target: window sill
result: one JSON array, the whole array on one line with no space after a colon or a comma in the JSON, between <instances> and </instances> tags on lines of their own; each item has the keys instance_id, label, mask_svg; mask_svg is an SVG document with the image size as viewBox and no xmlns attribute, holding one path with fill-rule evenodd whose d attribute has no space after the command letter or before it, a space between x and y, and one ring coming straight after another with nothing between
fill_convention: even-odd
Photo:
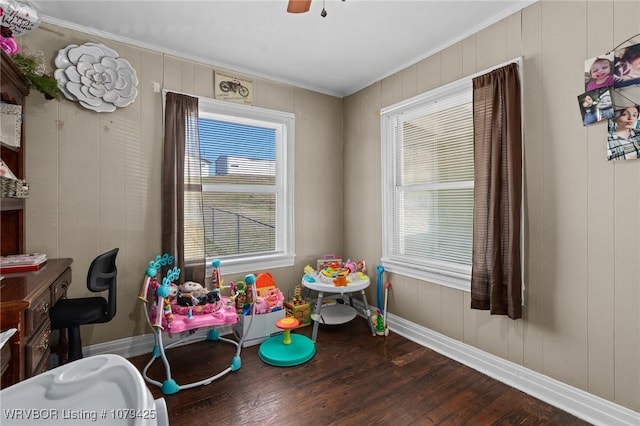
<instances>
[{"instance_id":1,"label":"window sill","mask_svg":"<svg viewBox=\"0 0 640 426\"><path fill-rule=\"evenodd\" d=\"M439 285L463 291L470 292L471 271L456 271L444 270L431 267L424 265L413 264L405 261L400 261L395 259L383 258L382 262L385 272L389 272L409 277Z\"/></svg>"},{"instance_id":2,"label":"window sill","mask_svg":"<svg viewBox=\"0 0 640 426\"><path fill-rule=\"evenodd\" d=\"M269 256L265 256L245 257L236 259L230 258L220 258L221 264L221 273L224 275L228 274L249 273L254 273L260 271L276 268L286 267L290 267L294 265L295 255L273 255ZM212 259L208 259L207 265L210 265ZM210 274L210 270L208 270L207 274Z\"/></svg>"}]
</instances>

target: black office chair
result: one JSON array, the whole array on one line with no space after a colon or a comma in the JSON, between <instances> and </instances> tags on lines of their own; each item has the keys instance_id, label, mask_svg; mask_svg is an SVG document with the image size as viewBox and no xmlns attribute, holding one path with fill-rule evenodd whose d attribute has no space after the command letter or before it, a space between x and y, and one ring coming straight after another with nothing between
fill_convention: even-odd
<instances>
[{"instance_id":1,"label":"black office chair","mask_svg":"<svg viewBox=\"0 0 640 426\"><path fill-rule=\"evenodd\" d=\"M96 257L90 265L87 276L87 288L93 292L99 292L108 291L108 299L101 297L90 297L59 300L50 310L51 329L67 329L68 335L68 361L73 361L83 357L79 325L109 322L116 314L116 280L117 274L116 259L119 249L115 248Z\"/></svg>"}]
</instances>

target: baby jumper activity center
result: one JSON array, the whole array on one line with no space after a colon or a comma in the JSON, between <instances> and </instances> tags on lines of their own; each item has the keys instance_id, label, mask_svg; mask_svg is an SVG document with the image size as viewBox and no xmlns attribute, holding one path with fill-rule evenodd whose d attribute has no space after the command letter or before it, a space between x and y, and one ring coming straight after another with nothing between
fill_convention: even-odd
<instances>
[{"instance_id":1,"label":"baby jumper activity center","mask_svg":"<svg viewBox=\"0 0 640 426\"><path fill-rule=\"evenodd\" d=\"M151 261L146 271L139 299L144 302L144 310L146 318L153 331L155 342L152 352L152 357L143 370L144 379L149 383L160 387L164 395L173 394L182 390L208 384L230 372L238 370L241 366L240 355L244 340L237 341L220 336L217 327L236 324L238 320L237 302L247 297L246 289L241 293L237 291L229 297L221 295L222 283L219 260L213 260L213 266L211 289L205 289L201 284L188 281L179 286L174 284L180 275L180 269L176 267L168 269L165 277L159 280L157 276L161 268L170 266L173 262L173 256L165 254ZM201 336L194 333L201 328L209 328L205 339L214 342L224 342L235 346L236 352L227 368L211 376L196 382L180 385L171 377L171 369L165 351L173 347L198 340L202 340ZM166 378L161 382L148 377L148 370L159 357L165 366ZM246 288L251 288L254 292L252 296L255 301L255 276L248 274L245 278ZM184 336L166 346L163 341L163 334ZM251 326L252 317L248 323Z\"/></svg>"}]
</instances>

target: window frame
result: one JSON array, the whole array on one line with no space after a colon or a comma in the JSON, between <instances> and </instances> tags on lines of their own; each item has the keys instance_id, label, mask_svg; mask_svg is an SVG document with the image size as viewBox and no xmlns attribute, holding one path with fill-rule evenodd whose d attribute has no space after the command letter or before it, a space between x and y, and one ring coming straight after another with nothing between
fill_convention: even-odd
<instances>
[{"instance_id":1,"label":"window frame","mask_svg":"<svg viewBox=\"0 0 640 426\"><path fill-rule=\"evenodd\" d=\"M422 105L426 105L454 97L466 92L470 95L469 99L472 103L472 80L474 76L468 76L445 85L381 109L381 144L382 174L381 178L382 196L382 254L381 263L386 271L465 291L470 291L471 271L471 265L454 264L394 254L392 244L394 238L393 213L396 208L393 204L394 185L396 169L394 162L397 150L396 142L393 136L394 128L391 118L397 113ZM468 238L473 238L471 233Z\"/></svg>"},{"instance_id":2,"label":"window frame","mask_svg":"<svg viewBox=\"0 0 640 426\"><path fill-rule=\"evenodd\" d=\"M276 250L265 254L257 254L215 257L221 259L225 274L242 273L275 268L293 266L295 258L295 231L294 189L295 165L294 161L295 131L295 115L291 113L200 97L199 102L199 118L221 120L225 122L225 118L234 118L226 121L250 123L254 121L271 123L282 128L282 137L280 141L276 140L275 158L276 168ZM218 185L202 185L203 192L210 190L232 192L234 184ZM251 190L256 192L275 193L261 185L242 185L244 191ZM211 273L210 263L213 257L207 257L207 275Z\"/></svg>"}]
</instances>

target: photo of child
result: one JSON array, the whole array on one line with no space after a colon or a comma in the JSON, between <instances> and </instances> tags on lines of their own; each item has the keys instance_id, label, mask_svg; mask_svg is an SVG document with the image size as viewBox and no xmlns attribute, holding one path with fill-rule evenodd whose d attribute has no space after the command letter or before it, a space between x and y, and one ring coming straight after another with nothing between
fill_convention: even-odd
<instances>
[{"instance_id":1,"label":"photo of child","mask_svg":"<svg viewBox=\"0 0 640 426\"><path fill-rule=\"evenodd\" d=\"M640 44L630 46L616 50L614 56L614 87L618 88L635 84L640 84Z\"/></svg>"},{"instance_id":2,"label":"photo of child","mask_svg":"<svg viewBox=\"0 0 640 426\"><path fill-rule=\"evenodd\" d=\"M636 159L640 158L640 131L637 130L637 125L640 112L640 106L635 105L620 108L616 110L613 118L609 120L608 125L607 156L607 160L613 160Z\"/></svg>"},{"instance_id":3,"label":"photo of child","mask_svg":"<svg viewBox=\"0 0 640 426\"><path fill-rule=\"evenodd\" d=\"M578 100L583 126L612 118L614 115L614 107L611 96L609 87L605 87L586 92L578 96Z\"/></svg>"},{"instance_id":4,"label":"photo of child","mask_svg":"<svg viewBox=\"0 0 640 426\"><path fill-rule=\"evenodd\" d=\"M612 53L585 60L585 91L590 91L604 87L609 87L614 85L614 54Z\"/></svg>"}]
</instances>

